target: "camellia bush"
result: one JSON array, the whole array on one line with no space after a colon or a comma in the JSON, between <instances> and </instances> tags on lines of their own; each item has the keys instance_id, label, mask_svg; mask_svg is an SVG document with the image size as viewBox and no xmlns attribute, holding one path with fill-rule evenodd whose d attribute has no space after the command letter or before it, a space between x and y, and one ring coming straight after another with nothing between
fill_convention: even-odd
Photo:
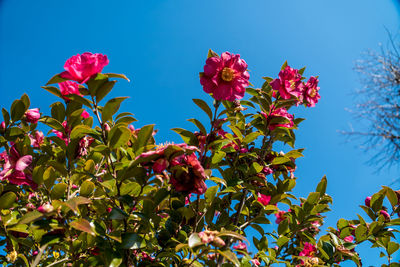
<instances>
[{"instance_id":1,"label":"camellia bush","mask_svg":"<svg viewBox=\"0 0 400 267\"><path fill-rule=\"evenodd\" d=\"M0 243L3 251L0 256L3 266L280 266L339 266L342 261L352 261L358 266L362 266L356 247L361 243L370 243L376 255L387 258L387 266L400 266L393 257L400 247L395 238L400 224L399 193L387 186L367 199L361 207L366 215L347 220L341 218L335 226L320 231L332 200L326 193L327 181L325 177L315 182L307 197L296 197L291 192L298 182L295 174L297 158L302 157L303 149L295 148L295 133L303 119L294 117L293 110L300 105L311 108L315 106L320 98L317 76L307 79L303 76L304 68L297 70L284 63L277 78L265 78L261 88L253 88L249 81L246 62L237 55L226 52L219 55L210 50L200 80L203 90L213 98L192 100L208 116L207 121L188 119L199 129L194 132L180 128L171 129L182 137L182 143L158 144L154 124L136 128L131 124L137 120L128 112L118 113L121 104L127 97L106 98L119 79L129 80L122 74L102 73L103 68L110 63L105 55L88 53L71 57L64 65L65 71L53 76L43 88L54 95L55 102L51 106L51 114L42 114L38 108L32 108L27 94L14 101L9 109L2 108L3 121L0 125L0 215ZM286 151L276 151L278 147Z\"/></svg>"}]
</instances>

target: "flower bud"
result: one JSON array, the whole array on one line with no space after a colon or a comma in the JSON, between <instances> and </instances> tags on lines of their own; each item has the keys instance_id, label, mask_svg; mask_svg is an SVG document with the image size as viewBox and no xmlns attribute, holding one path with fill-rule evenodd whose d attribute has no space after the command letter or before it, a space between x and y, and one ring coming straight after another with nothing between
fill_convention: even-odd
<instances>
[{"instance_id":1,"label":"flower bud","mask_svg":"<svg viewBox=\"0 0 400 267\"><path fill-rule=\"evenodd\" d=\"M0 133L4 133L6 128L5 126L5 122L4 121L0 123Z\"/></svg>"},{"instance_id":2,"label":"flower bud","mask_svg":"<svg viewBox=\"0 0 400 267\"><path fill-rule=\"evenodd\" d=\"M221 247L225 246L225 244L224 240L223 240L219 237L215 237L213 241L213 244L217 247Z\"/></svg>"},{"instance_id":3,"label":"flower bud","mask_svg":"<svg viewBox=\"0 0 400 267\"><path fill-rule=\"evenodd\" d=\"M366 198L365 201L365 205L368 207L370 207L371 196L370 198L370 196Z\"/></svg>"},{"instance_id":4,"label":"flower bud","mask_svg":"<svg viewBox=\"0 0 400 267\"><path fill-rule=\"evenodd\" d=\"M14 249L13 251L9 253L6 257L7 257L8 261L13 262L15 262L18 256L18 254Z\"/></svg>"},{"instance_id":5,"label":"flower bud","mask_svg":"<svg viewBox=\"0 0 400 267\"><path fill-rule=\"evenodd\" d=\"M54 207L49 203L45 203L44 205L40 206L37 210L42 213L49 213L53 211L54 209Z\"/></svg>"},{"instance_id":6,"label":"flower bud","mask_svg":"<svg viewBox=\"0 0 400 267\"><path fill-rule=\"evenodd\" d=\"M390 221L391 217L390 219L390 216L388 212L384 210L380 210L379 214L380 214L384 217L386 221Z\"/></svg>"},{"instance_id":7,"label":"flower bud","mask_svg":"<svg viewBox=\"0 0 400 267\"><path fill-rule=\"evenodd\" d=\"M35 109L30 109L25 112L25 120L30 123L37 123L40 118L40 113L38 108L33 108Z\"/></svg>"},{"instance_id":8,"label":"flower bud","mask_svg":"<svg viewBox=\"0 0 400 267\"><path fill-rule=\"evenodd\" d=\"M104 130L107 132L108 132L112 129L110 127L106 122L103 126Z\"/></svg>"}]
</instances>

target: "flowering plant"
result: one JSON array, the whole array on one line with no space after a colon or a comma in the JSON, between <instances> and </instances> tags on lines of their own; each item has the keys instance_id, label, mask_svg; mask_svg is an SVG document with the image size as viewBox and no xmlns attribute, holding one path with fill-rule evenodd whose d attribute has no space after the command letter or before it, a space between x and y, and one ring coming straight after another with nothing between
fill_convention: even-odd
<instances>
[{"instance_id":1,"label":"flowering plant","mask_svg":"<svg viewBox=\"0 0 400 267\"><path fill-rule=\"evenodd\" d=\"M261 88L250 88L246 62L238 55L225 52L221 56L210 50L200 81L205 92L213 98L212 106L202 99L193 99L194 103L209 116L207 122L189 119L198 129L195 133L182 128L172 128L184 141L180 144L159 144L153 124L136 128L132 125L136 120L131 113L117 113L126 96L104 100L120 78L128 80L123 74L100 73L108 63L107 57L100 54L85 53L68 59L65 65L65 72L55 75L43 88L60 99L51 105L51 115L41 114L38 108L30 109L30 100L26 94L12 103L10 111L2 109L4 122L0 123L0 239L4 252L0 254L0 261L18 266L268 266L276 264L291 266L337 265L342 261L351 260L360 266L361 261L356 251L357 244L370 241L373 246L383 248L391 266L392 255L400 248L393 237L399 224L399 194L387 186L366 200L365 206L361 206L372 222L368 222L361 216L353 220L339 220L336 228L330 228L323 234L320 229L332 200L326 193L327 181L325 177L318 182L316 189L305 198L295 196L291 193L298 180L295 174L297 159L303 156L303 149L295 149L295 132L303 119L294 116L292 109L299 105L313 108L320 98L317 76L304 82L303 69L297 70L284 64L277 79L266 78ZM286 152L276 152L274 144L283 143Z\"/></svg>"}]
</instances>

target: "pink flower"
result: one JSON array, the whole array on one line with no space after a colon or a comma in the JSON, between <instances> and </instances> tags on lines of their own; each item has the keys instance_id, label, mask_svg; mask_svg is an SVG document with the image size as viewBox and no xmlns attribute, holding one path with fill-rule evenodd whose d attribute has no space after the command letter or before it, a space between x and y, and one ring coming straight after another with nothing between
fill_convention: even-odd
<instances>
[{"instance_id":1,"label":"pink flower","mask_svg":"<svg viewBox=\"0 0 400 267\"><path fill-rule=\"evenodd\" d=\"M84 120L85 119L90 117L90 114L85 110L83 110L82 114L81 112L81 116Z\"/></svg>"},{"instance_id":2,"label":"pink flower","mask_svg":"<svg viewBox=\"0 0 400 267\"><path fill-rule=\"evenodd\" d=\"M270 167L266 166L265 166L262 171L265 175L268 175L274 173L274 172Z\"/></svg>"},{"instance_id":3,"label":"pink flower","mask_svg":"<svg viewBox=\"0 0 400 267\"><path fill-rule=\"evenodd\" d=\"M344 238L344 241L349 242L353 242L354 239L353 236L348 236Z\"/></svg>"},{"instance_id":4,"label":"pink flower","mask_svg":"<svg viewBox=\"0 0 400 267\"><path fill-rule=\"evenodd\" d=\"M232 101L243 98L245 93L245 89L249 84L249 74L247 71L247 63L237 55L227 52L223 52L220 57L216 56L208 58L204 67L204 72L200 74L200 82L203 87L203 90L207 93L212 94L213 98L217 100L225 100Z\"/></svg>"},{"instance_id":5,"label":"pink flower","mask_svg":"<svg viewBox=\"0 0 400 267\"><path fill-rule=\"evenodd\" d=\"M278 79L274 79L270 84L273 89L274 90L278 91L280 95L283 99L290 99L291 97L295 97L297 98L301 96L303 91L301 79L301 75L299 74L297 69L294 69L289 66L286 66L285 69L280 71Z\"/></svg>"},{"instance_id":6,"label":"pink flower","mask_svg":"<svg viewBox=\"0 0 400 267\"><path fill-rule=\"evenodd\" d=\"M38 108L33 108L35 109L28 109L25 113L25 120L30 123L37 123L40 118L40 113Z\"/></svg>"},{"instance_id":7,"label":"pink flower","mask_svg":"<svg viewBox=\"0 0 400 267\"><path fill-rule=\"evenodd\" d=\"M175 158L171 165L178 165L183 167L181 168L172 167L171 170L172 176L171 174L170 182L174 187L176 191L186 192L198 194L203 194L208 189L205 183L206 175L204 169L195 154L196 153L191 153L193 154L180 156L177 158Z\"/></svg>"},{"instance_id":8,"label":"pink flower","mask_svg":"<svg viewBox=\"0 0 400 267\"><path fill-rule=\"evenodd\" d=\"M0 133L3 133L5 130L6 129L5 122L4 121L0 123Z\"/></svg>"},{"instance_id":9,"label":"pink flower","mask_svg":"<svg viewBox=\"0 0 400 267\"><path fill-rule=\"evenodd\" d=\"M249 261L255 265L253 266L260 266L261 264L258 259L253 259Z\"/></svg>"},{"instance_id":10,"label":"pink flower","mask_svg":"<svg viewBox=\"0 0 400 267\"><path fill-rule=\"evenodd\" d=\"M84 136L86 137L81 138L79 142L79 144L77 148L76 155L77 158L84 156L88 154L87 150L90 145L94 142L94 138L93 138L89 136Z\"/></svg>"},{"instance_id":11,"label":"pink flower","mask_svg":"<svg viewBox=\"0 0 400 267\"><path fill-rule=\"evenodd\" d=\"M299 256L307 257L312 258L316 252L317 250L317 248L313 245L305 241L303 249L299 254ZM302 263L304 263L303 260Z\"/></svg>"},{"instance_id":12,"label":"pink flower","mask_svg":"<svg viewBox=\"0 0 400 267\"><path fill-rule=\"evenodd\" d=\"M286 219L285 214L287 212L283 211L277 211L279 212L275 214L276 220L274 221L278 224L284 220Z\"/></svg>"},{"instance_id":13,"label":"pink flower","mask_svg":"<svg viewBox=\"0 0 400 267\"><path fill-rule=\"evenodd\" d=\"M271 199L271 196L269 196L262 194L258 193L258 196L257 201L263 205L265 206L268 205Z\"/></svg>"},{"instance_id":14,"label":"pink flower","mask_svg":"<svg viewBox=\"0 0 400 267\"><path fill-rule=\"evenodd\" d=\"M100 54L93 54L89 52L82 53L82 55L78 54L69 58L66 62L64 66L65 71L60 74L61 77L65 79L72 80L76 81L80 83L84 83L88 81L91 77L102 71L105 66L109 63L107 56Z\"/></svg>"},{"instance_id":15,"label":"pink flower","mask_svg":"<svg viewBox=\"0 0 400 267\"><path fill-rule=\"evenodd\" d=\"M59 82L60 91L64 99L64 100L68 101L70 100L66 95L74 94L78 95L82 95L81 94L79 90L79 84L75 83L77 82L69 81L65 81L60 83Z\"/></svg>"},{"instance_id":16,"label":"pink flower","mask_svg":"<svg viewBox=\"0 0 400 267\"><path fill-rule=\"evenodd\" d=\"M391 218L388 212L384 210L380 210L379 213L380 214L385 218L385 220L389 221Z\"/></svg>"},{"instance_id":17,"label":"pink flower","mask_svg":"<svg viewBox=\"0 0 400 267\"><path fill-rule=\"evenodd\" d=\"M62 125L64 128L64 132L62 132L52 129L54 130L51 130L52 132L56 134L56 136L65 141L65 144L68 145L69 143L69 136L70 130L68 126L67 125L67 121L64 121L62 124Z\"/></svg>"},{"instance_id":18,"label":"pink flower","mask_svg":"<svg viewBox=\"0 0 400 267\"><path fill-rule=\"evenodd\" d=\"M247 247L246 243L239 241L238 240L238 244L232 247L234 248L232 249L241 250L247 251Z\"/></svg>"},{"instance_id":19,"label":"pink flower","mask_svg":"<svg viewBox=\"0 0 400 267\"><path fill-rule=\"evenodd\" d=\"M319 86L318 88L318 79L314 77L310 77L306 84L304 85L303 98L303 102L305 99L305 103L306 101L308 107L314 107L320 98L320 96L318 92L320 88Z\"/></svg>"},{"instance_id":20,"label":"pink flower","mask_svg":"<svg viewBox=\"0 0 400 267\"><path fill-rule=\"evenodd\" d=\"M291 113L290 115L285 108L275 108L272 104L271 109L271 110L269 114L262 112L262 114L267 120L269 124L269 128L271 131L278 127L291 128L295 125L294 124L293 121L294 117ZM276 123L270 121L272 120L280 117L284 118L288 121L287 122L281 123Z\"/></svg>"},{"instance_id":21,"label":"pink flower","mask_svg":"<svg viewBox=\"0 0 400 267\"><path fill-rule=\"evenodd\" d=\"M169 166L169 162L165 158L161 158L159 159L154 162L153 169L155 173L161 173Z\"/></svg>"},{"instance_id":22,"label":"pink flower","mask_svg":"<svg viewBox=\"0 0 400 267\"><path fill-rule=\"evenodd\" d=\"M0 173L0 180L4 180L4 179L8 180L11 184L22 185L27 185L31 186L36 189L37 185L32 181L31 171L32 171L30 166L32 162L32 155L27 155L21 156L14 145L11 148L4 165L3 169Z\"/></svg>"},{"instance_id":23,"label":"pink flower","mask_svg":"<svg viewBox=\"0 0 400 267\"><path fill-rule=\"evenodd\" d=\"M365 200L365 204L367 207L371 207L370 206L371 197L369 195Z\"/></svg>"},{"instance_id":24,"label":"pink flower","mask_svg":"<svg viewBox=\"0 0 400 267\"><path fill-rule=\"evenodd\" d=\"M43 132L39 131L35 131L35 132L34 136L30 135L29 136L31 143L32 146L36 148L40 148L40 145L43 144L44 140L44 136Z\"/></svg>"},{"instance_id":25,"label":"pink flower","mask_svg":"<svg viewBox=\"0 0 400 267\"><path fill-rule=\"evenodd\" d=\"M38 211L42 213L49 213L53 211L54 209L54 207L49 203L45 203L45 204L37 208Z\"/></svg>"}]
</instances>

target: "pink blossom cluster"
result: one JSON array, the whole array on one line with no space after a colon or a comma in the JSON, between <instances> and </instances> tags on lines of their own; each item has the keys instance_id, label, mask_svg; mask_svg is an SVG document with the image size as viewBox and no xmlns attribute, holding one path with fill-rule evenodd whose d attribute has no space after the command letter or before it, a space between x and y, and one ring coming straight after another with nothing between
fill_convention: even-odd
<instances>
[{"instance_id":1,"label":"pink blossom cluster","mask_svg":"<svg viewBox=\"0 0 400 267\"><path fill-rule=\"evenodd\" d=\"M298 104L305 104L309 107L314 107L320 98L319 91L320 87L318 87L318 78L311 76L305 84L302 80L303 78L299 71L299 70L291 68L290 66L286 66L284 69L279 72L279 78L273 80L270 84L274 92L274 96L276 97L278 92L281 99L297 99Z\"/></svg>"}]
</instances>

